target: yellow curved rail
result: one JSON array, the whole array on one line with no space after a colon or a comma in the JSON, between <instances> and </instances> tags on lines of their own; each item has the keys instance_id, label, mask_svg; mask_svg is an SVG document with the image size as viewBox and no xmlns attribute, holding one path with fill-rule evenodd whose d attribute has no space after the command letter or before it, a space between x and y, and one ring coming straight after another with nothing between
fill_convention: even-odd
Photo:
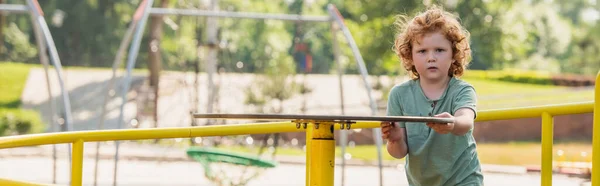
<instances>
[{"instance_id":1,"label":"yellow curved rail","mask_svg":"<svg viewBox=\"0 0 600 186\"><path fill-rule=\"evenodd\" d=\"M310 153L314 152L335 152L333 138L329 134L331 125L336 130L340 130L340 125L335 123L323 123L320 128L311 123L304 127L299 128L292 122L272 122L270 123L257 123L229 125L171 128L139 129L101 130L37 134L5 137L0 137L0 149L9 148L53 144L68 143L73 143L72 160L71 185L82 185L83 143L87 142L104 141L179 138L259 134L289 132L307 132L307 138L307 180L307 185L333 185L333 176L321 176L325 175L333 175L333 169L328 166L310 162L334 162L333 153ZM595 102L587 102L567 104L479 111L477 121L483 121L542 117L542 156L541 185L546 186L552 185L552 160L553 130L553 116L562 115L588 113L594 112L593 131L592 172L592 186L600 186L600 86L595 85ZM379 127L380 122L374 121L360 121L352 125L352 129L363 128L375 128ZM0 185L37 185L29 183L0 179ZM315 136L321 140L324 135L333 142L314 141ZM600 72L595 81L600 83Z\"/></svg>"},{"instance_id":2,"label":"yellow curved rail","mask_svg":"<svg viewBox=\"0 0 600 186\"><path fill-rule=\"evenodd\" d=\"M7 186L11 185L26 186L55 186L57 185L45 184L31 182L19 181L6 179L0 178L0 185Z\"/></svg>"},{"instance_id":3,"label":"yellow curved rail","mask_svg":"<svg viewBox=\"0 0 600 186\"><path fill-rule=\"evenodd\" d=\"M600 72L596 76L595 93L594 118L593 119L593 136L592 165L592 175L591 180L592 186L600 186L600 84Z\"/></svg>"}]
</instances>

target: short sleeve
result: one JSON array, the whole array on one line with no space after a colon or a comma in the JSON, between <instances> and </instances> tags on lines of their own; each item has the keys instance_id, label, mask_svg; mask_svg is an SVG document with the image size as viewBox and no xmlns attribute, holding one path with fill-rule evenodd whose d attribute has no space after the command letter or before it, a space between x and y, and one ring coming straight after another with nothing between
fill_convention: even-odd
<instances>
[{"instance_id":1,"label":"short sleeve","mask_svg":"<svg viewBox=\"0 0 600 186\"><path fill-rule=\"evenodd\" d=\"M462 108L467 108L472 109L475 115L475 119L477 117L477 113L476 106L477 102L476 93L473 87L472 86L469 86L462 88L458 93L454 100L452 111L452 114L456 113L456 111Z\"/></svg>"},{"instance_id":2,"label":"short sleeve","mask_svg":"<svg viewBox=\"0 0 600 186\"><path fill-rule=\"evenodd\" d=\"M397 87L392 88L388 96L387 108L386 115L389 116L401 116L403 115L400 98L400 94L398 93L399 89L398 85ZM397 126L403 128L405 128L405 123L403 122L397 122Z\"/></svg>"}]
</instances>

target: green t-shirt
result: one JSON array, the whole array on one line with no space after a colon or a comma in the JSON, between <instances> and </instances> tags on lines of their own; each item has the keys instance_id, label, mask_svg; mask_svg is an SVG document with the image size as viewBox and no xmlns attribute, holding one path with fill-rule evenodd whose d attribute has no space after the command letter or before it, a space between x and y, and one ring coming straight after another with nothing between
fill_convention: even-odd
<instances>
[{"instance_id":1,"label":"green t-shirt","mask_svg":"<svg viewBox=\"0 0 600 186\"><path fill-rule=\"evenodd\" d=\"M477 153L475 140L472 134L472 129L463 136L457 136L453 134L439 134L421 122L399 122L397 126L406 128L408 149L408 153L405 164L408 181L411 186L474 185L483 185L483 178ZM474 88L469 84L461 80L452 77L443 95L437 100L428 99L423 92L418 80L412 80L396 86L390 91L387 112L387 116L432 116L440 113L447 112L453 115L459 108L471 108L476 114L476 94Z\"/></svg>"}]
</instances>

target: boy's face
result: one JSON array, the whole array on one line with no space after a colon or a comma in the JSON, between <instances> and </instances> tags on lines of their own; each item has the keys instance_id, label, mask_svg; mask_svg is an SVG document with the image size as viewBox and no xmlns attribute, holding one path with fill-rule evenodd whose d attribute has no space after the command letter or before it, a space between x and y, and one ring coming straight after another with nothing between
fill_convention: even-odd
<instances>
[{"instance_id":1,"label":"boy's face","mask_svg":"<svg viewBox=\"0 0 600 186\"><path fill-rule=\"evenodd\" d=\"M448 74L450 67L453 61L453 53L450 41L446 39L444 35L438 32L424 34L420 39L412 42L412 58L416 69L421 79L432 81L444 80L449 77Z\"/></svg>"}]
</instances>

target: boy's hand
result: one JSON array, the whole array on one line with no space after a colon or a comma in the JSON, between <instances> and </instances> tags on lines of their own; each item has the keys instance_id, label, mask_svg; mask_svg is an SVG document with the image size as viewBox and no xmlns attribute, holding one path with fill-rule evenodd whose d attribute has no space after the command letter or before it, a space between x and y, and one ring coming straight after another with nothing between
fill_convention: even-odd
<instances>
[{"instance_id":1,"label":"boy's hand","mask_svg":"<svg viewBox=\"0 0 600 186\"><path fill-rule=\"evenodd\" d=\"M401 132L399 127L395 127L395 125L393 122L383 121L385 122L381 122L382 136L383 139L386 140L394 142L398 141L402 139L400 133Z\"/></svg>"},{"instance_id":2,"label":"boy's hand","mask_svg":"<svg viewBox=\"0 0 600 186\"><path fill-rule=\"evenodd\" d=\"M454 129L455 124L453 123L427 123L427 126L431 128L438 133L443 134L447 134L453 131ZM435 115L434 117L445 118L453 118L455 117L446 112L443 112L443 113Z\"/></svg>"}]
</instances>

